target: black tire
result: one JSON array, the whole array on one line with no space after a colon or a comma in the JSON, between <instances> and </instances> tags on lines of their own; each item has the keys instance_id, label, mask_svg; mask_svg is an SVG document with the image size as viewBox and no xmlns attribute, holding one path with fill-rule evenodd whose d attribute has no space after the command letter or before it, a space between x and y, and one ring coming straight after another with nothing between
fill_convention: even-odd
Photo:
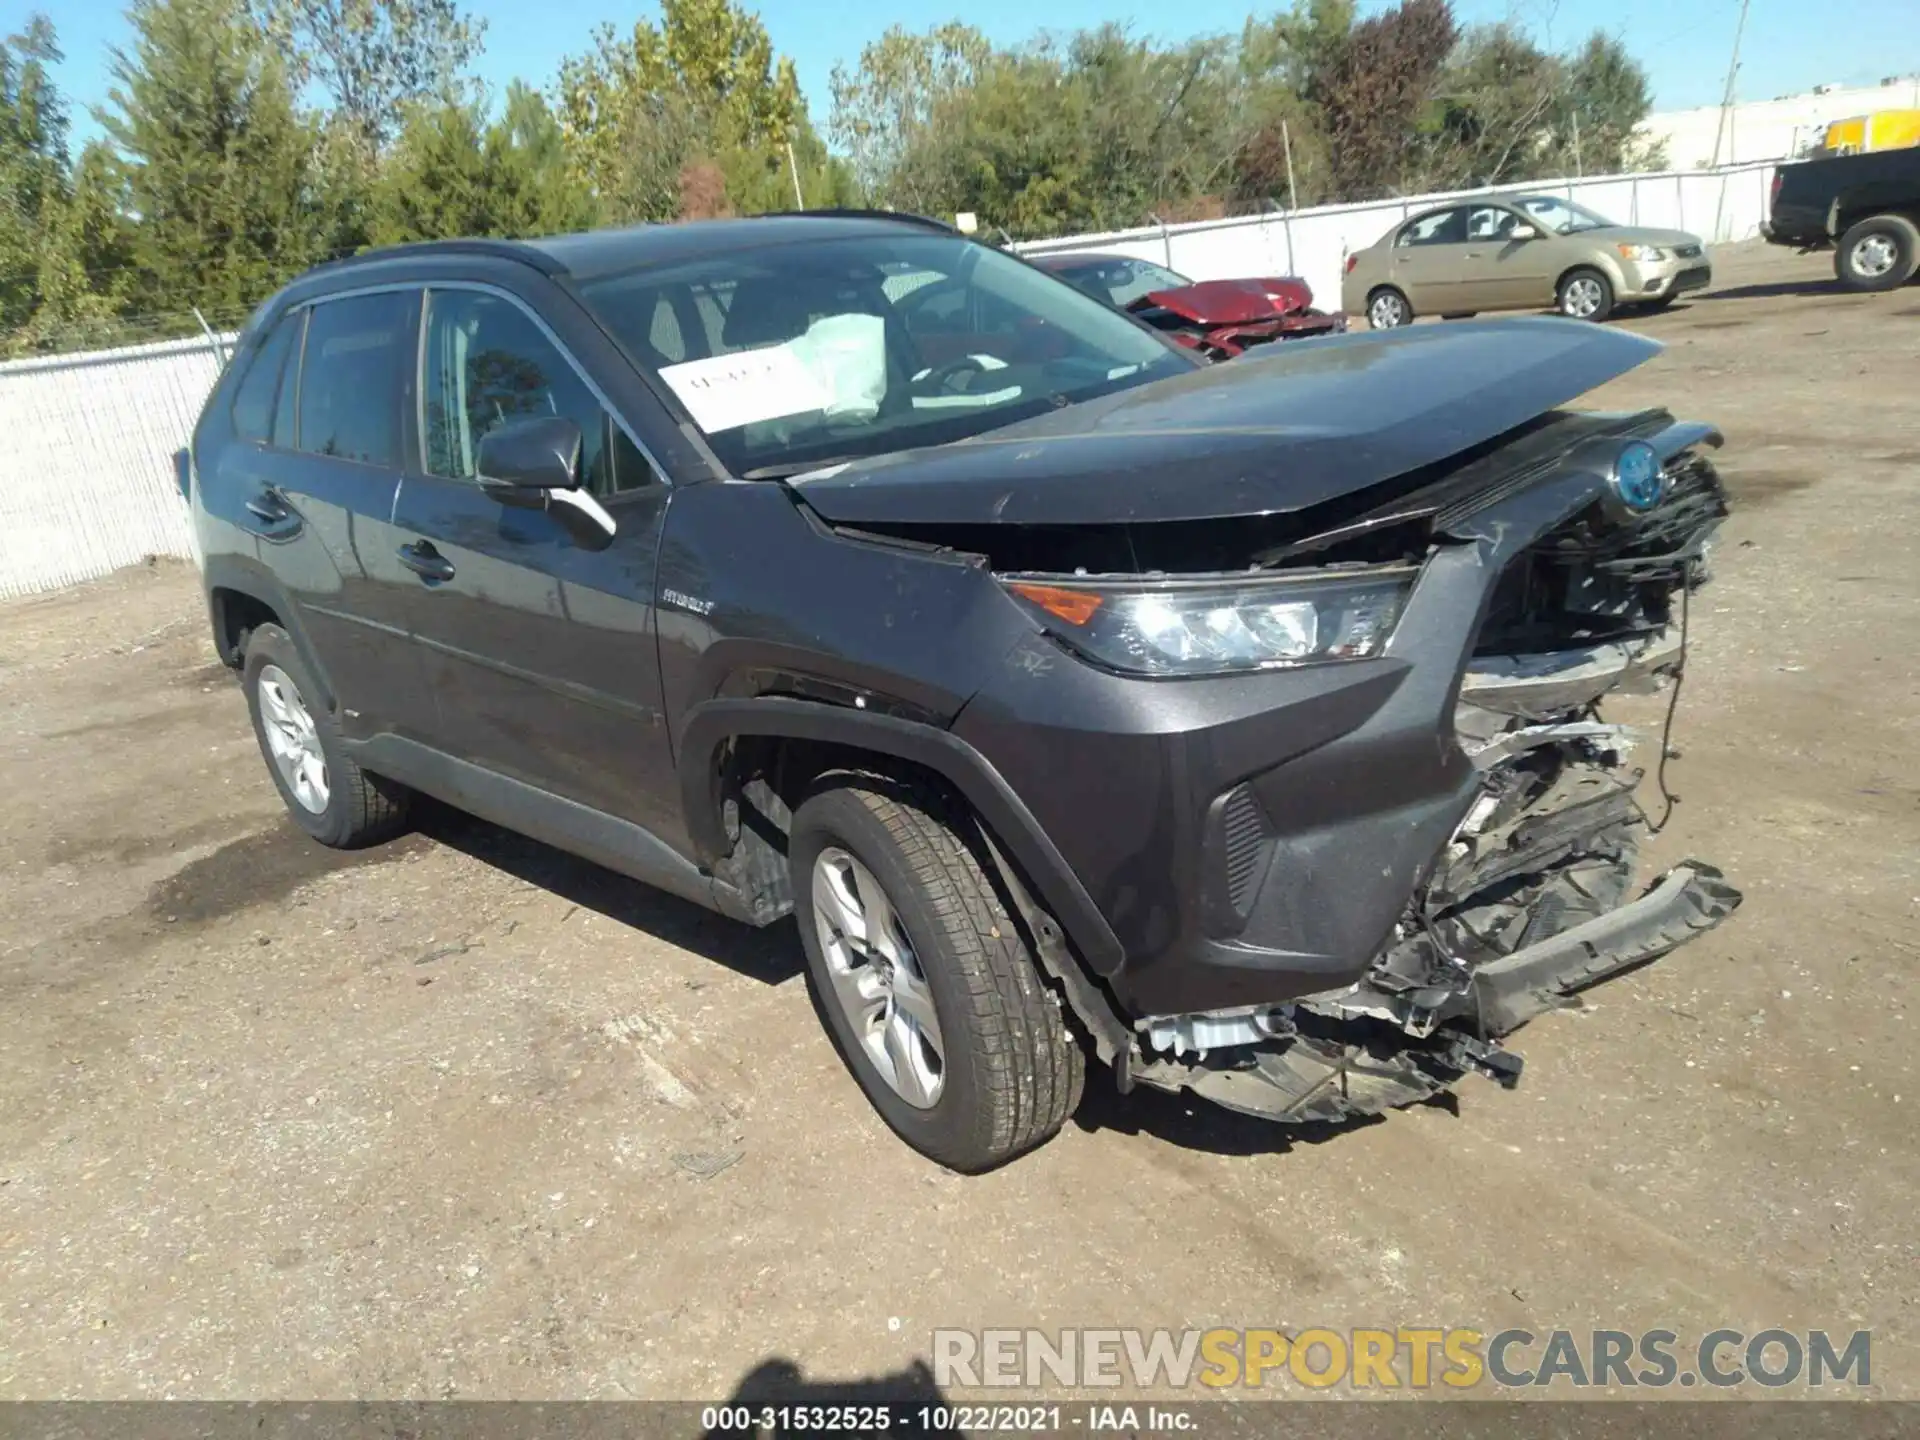
<instances>
[{"instance_id":1,"label":"black tire","mask_svg":"<svg viewBox=\"0 0 1920 1440\"><path fill-rule=\"evenodd\" d=\"M289 635L277 625L265 624L253 628L247 637L242 679L256 736L267 769L293 821L311 837L333 848L355 848L385 841L405 828L410 791L395 782L366 773L345 753L335 713L321 701L322 692ZM315 810L298 798L275 757L264 712L260 677L271 667L291 682L311 722L325 765L325 807Z\"/></svg>"},{"instance_id":2,"label":"black tire","mask_svg":"<svg viewBox=\"0 0 1920 1440\"><path fill-rule=\"evenodd\" d=\"M1367 295L1366 312L1369 328L1374 329L1398 328L1413 323L1415 312L1405 294L1394 286L1378 286Z\"/></svg>"},{"instance_id":3,"label":"black tire","mask_svg":"<svg viewBox=\"0 0 1920 1440\"><path fill-rule=\"evenodd\" d=\"M1899 288L1912 278L1920 264L1920 228L1904 216L1890 214L1870 217L1847 228L1835 252L1835 274L1845 289L1871 293Z\"/></svg>"},{"instance_id":4,"label":"black tire","mask_svg":"<svg viewBox=\"0 0 1920 1440\"><path fill-rule=\"evenodd\" d=\"M1615 304L1613 287L1607 277L1597 269L1582 267L1571 271L1561 278L1556 288L1555 308L1562 316L1598 323L1604 321L1612 314ZM1593 295L1597 289L1597 297L1590 310L1576 303L1576 295Z\"/></svg>"},{"instance_id":5,"label":"black tire","mask_svg":"<svg viewBox=\"0 0 1920 1440\"><path fill-rule=\"evenodd\" d=\"M915 1150L952 1169L970 1174L992 1168L1052 1138L1076 1107L1084 1085L1085 1059L1017 926L966 837L971 823L952 800L930 787L876 775L840 772L823 777L793 815L789 848L796 911L817 1007L844 1060L882 1118ZM930 989L944 1051L938 1092L927 1109L909 1102L882 1073L855 1031L855 1021L837 997L817 921L814 885L822 853L851 855L878 881Z\"/></svg>"}]
</instances>

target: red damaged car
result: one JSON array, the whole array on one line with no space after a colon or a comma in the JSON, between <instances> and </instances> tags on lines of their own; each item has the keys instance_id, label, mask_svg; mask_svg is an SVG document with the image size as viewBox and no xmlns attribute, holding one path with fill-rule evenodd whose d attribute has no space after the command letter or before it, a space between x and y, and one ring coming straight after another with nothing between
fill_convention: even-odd
<instances>
[{"instance_id":1,"label":"red damaged car","mask_svg":"<svg viewBox=\"0 0 1920 1440\"><path fill-rule=\"evenodd\" d=\"M1248 347L1277 340L1334 333L1346 330L1345 314L1331 314L1312 308L1312 293L1306 282L1296 277L1226 279L1196 282L1151 262L1120 255L1075 253L1031 255L1029 261L1104 303L1131 312L1179 342L1218 360L1235 357Z\"/></svg>"}]
</instances>

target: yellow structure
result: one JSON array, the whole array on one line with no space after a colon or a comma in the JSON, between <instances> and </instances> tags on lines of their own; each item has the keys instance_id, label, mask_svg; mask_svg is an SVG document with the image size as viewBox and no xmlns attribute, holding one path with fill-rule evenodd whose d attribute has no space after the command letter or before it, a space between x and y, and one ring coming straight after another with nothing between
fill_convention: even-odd
<instances>
[{"instance_id":1,"label":"yellow structure","mask_svg":"<svg viewBox=\"0 0 1920 1440\"><path fill-rule=\"evenodd\" d=\"M1887 110L1834 122L1827 127L1824 148L1833 153L1856 153L1896 149L1920 145L1920 109Z\"/></svg>"}]
</instances>

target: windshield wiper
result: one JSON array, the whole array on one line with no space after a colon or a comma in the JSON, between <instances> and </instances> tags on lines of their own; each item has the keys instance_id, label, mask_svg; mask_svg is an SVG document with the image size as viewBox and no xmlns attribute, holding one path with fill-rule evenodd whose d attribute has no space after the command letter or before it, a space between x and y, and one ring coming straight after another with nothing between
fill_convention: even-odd
<instances>
[{"instance_id":1,"label":"windshield wiper","mask_svg":"<svg viewBox=\"0 0 1920 1440\"><path fill-rule=\"evenodd\" d=\"M786 462L762 466L741 472L739 478L746 480L779 480L792 478L836 466L842 466L866 457L854 453L801 462Z\"/></svg>"}]
</instances>

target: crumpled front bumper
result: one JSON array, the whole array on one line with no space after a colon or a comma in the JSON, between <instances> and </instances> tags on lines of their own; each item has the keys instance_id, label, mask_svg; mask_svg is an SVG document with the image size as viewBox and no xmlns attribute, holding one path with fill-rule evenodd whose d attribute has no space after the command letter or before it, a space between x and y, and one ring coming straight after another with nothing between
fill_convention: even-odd
<instances>
[{"instance_id":1,"label":"crumpled front bumper","mask_svg":"<svg viewBox=\"0 0 1920 1440\"><path fill-rule=\"evenodd\" d=\"M1543 1012L1578 1005L1578 993L1659 958L1721 922L1741 904L1742 895L1712 866L1690 859L1664 875L1638 899L1475 970L1468 984L1430 1012L1409 1015L1405 998L1371 992L1365 981L1344 991L1303 1001L1297 1013L1299 1033L1255 1047L1224 1052L1214 1065L1167 1063L1135 1077L1162 1088L1182 1088L1236 1111L1284 1122L1332 1122L1370 1114L1428 1099L1474 1070L1510 1087L1520 1077L1521 1061L1496 1043ZM1321 1016L1321 1011L1377 1017L1371 1022ZM1437 1029L1448 1020L1463 1020L1465 1029Z\"/></svg>"}]
</instances>

